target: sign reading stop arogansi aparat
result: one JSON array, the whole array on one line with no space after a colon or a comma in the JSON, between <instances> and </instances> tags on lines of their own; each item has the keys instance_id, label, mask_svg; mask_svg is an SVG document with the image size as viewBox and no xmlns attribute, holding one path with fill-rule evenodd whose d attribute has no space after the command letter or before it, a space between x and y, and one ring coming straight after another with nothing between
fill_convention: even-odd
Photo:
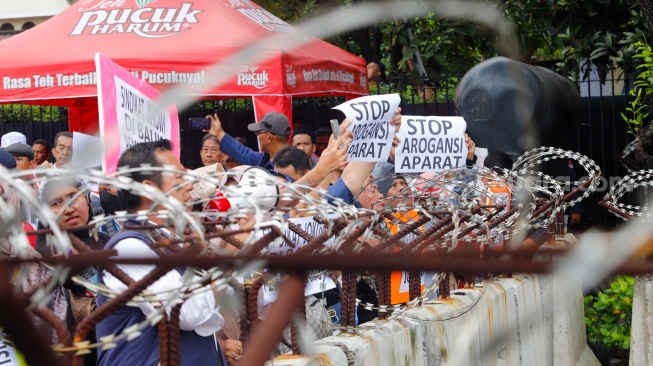
<instances>
[{"instance_id":1,"label":"sign reading stop arogansi aparat","mask_svg":"<svg viewBox=\"0 0 653 366\"><path fill-rule=\"evenodd\" d=\"M395 173L404 173L438 172L462 166L466 163L467 148L465 140L466 122L462 117L414 116L402 116L402 127L398 134L400 142L395 151Z\"/></svg>"},{"instance_id":2,"label":"sign reading stop arogansi aparat","mask_svg":"<svg viewBox=\"0 0 653 366\"><path fill-rule=\"evenodd\" d=\"M179 159L180 151L180 143L178 113L175 104L163 107L155 101L161 95L156 89L131 73L100 54L96 54L95 60L99 80L98 85L98 104L100 121L100 132L103 143L103 170L108 173L115 172L120 154L130 147L140 142L168 139L172 142L173 153Z\"/></svg>"},{"instance_id":3,"label":"sign reading stop arogansi aparat","mask_svg":"<svg viewBox=\"0 0 653 366\"><path fill-rule=\"evenodd\" d=\"M346 118L354 123L347 129L353 133L353 139L348 148L348 162L375 162L386 161L389 156L396 128L390 123L401 100L399 94L387 94L362 97L350 100L333 108L342 111Z\"/></svg>"}]
</instances>

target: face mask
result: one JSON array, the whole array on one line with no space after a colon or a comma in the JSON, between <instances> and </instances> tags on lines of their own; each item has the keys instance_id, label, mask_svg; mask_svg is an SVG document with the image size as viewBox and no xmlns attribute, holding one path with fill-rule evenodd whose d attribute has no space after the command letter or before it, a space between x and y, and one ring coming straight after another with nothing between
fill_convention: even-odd
<instances>
[{"instance_id":1,"label":"face mask","mask_svg":"<svg viewBox=\"0 0 653 366\"><path fill-rule=\"evenodd\" d=\"M111 194L108 190L99 192L100 199L100 203L102 208L106 214L115 214L116 211L122 211L122 209L118 196Z\"/></svg>"}]
</instances>

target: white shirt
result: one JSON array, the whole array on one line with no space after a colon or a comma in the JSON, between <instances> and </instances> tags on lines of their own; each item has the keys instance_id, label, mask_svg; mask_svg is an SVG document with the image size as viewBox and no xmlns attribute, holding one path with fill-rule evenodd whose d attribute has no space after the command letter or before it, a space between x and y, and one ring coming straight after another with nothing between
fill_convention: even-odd
<instances>
[{"instance_id":1,"label":"white shirt","mask_svg":"<svg viewBox=\"0 0 653 366\"><path fill-rule=\"evenodd\" d=\"M186 299L181 308L180 315L180 329L187 331L193 330L200 336L211 336L224 326L224 320L218 310L213 293L207 286L204 292L192 296ZM172 296L179 293L178 288L185 289L182 277L176 270L171 270L147 288L151 292L165 305L166 312L169 316L174 305L169 303ZM144 242L135 238L127 238L119 242L113 247L119 252L117 257L126 258L156 258L160 257ZM119 268L136 281L140 280L156 267L152 265L118 265ZM107 272L103 270L103 278L106 286L113 291L122 292L128 289L126 285ZM149 302L139 302L138 308L147 316L156 310Z\"/></svg>"}]
</instances>

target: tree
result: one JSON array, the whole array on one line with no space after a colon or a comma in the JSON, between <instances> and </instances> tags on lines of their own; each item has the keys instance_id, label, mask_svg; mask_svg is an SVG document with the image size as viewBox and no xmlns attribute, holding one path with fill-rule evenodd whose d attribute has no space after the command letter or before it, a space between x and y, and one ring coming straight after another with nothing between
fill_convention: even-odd
<instances>
[{"instance_id":1,"label":"tree","mask_svg":"<svg viewBox=\"0 0 653 366\"><path fill-rule=\"evenodd\" d=\"M635 150L635 155L639 164L642 169L653 169L653 125L651 122L651 118L653 110L653 94L648 94L643 99L648 115L639 130L639 141ZM653 26L653 0L637 0L640 7L642 16L649 26ZM649 63L652 63L649 59Z\"/></svg>"},{"instance_id":2,"label":"tree","mask_svg":"<svg viewBox=\"0 0 653 366\"><path fill-rule=\"evenodd\" d=\"M326 40L340 47L360 56L368 61L379 61L385 63L389 73L410 74L414 68L417 50L423 55L427 72L431 74L447 71L457 73L463 72L480 60L481 54L477 50L491 43L491 33L480 29L470 22L451 21L439 19L433 14L427 14L423 18L405 19L381 19L376 25L352 30ZM258 3L280 18L291 23L300 22L302 18L316 16L335 7L344 7L367 2L373 2L373 0L337 0L333 1L317 0L293 0L282 2L265 0ZM412 43L408 34L409 27L413 32L414 38ZM485 39L485 34L490 34L490 39ZM465 44L471 46L459 47Z\"/></svg>"},{"instance_id":3,"label":"tree","mask_svg":"<svg viewBox=\"0 0 653 366\"><path fill-rule=\"evenodd\" d=\"M572 80L577 80L581 77L576 70L582 60L588 60L598 66L604 76L616 61L631 70L633 49L627 46L642 38L649 25L639 17L637 0L487 0L488 6L499 8L516 25L515 44L521 51L521 61L532 63L544 60L558 60L559 71L569 75ZM374 26L357 29L328 40L342 48L359 55L369 61L382 60L391 73L410 74L416 61L416 53L420 52L428 74L452 73L457 74L463 73L481 60L500 55L495 45L495 33L476 24L471 19L466 21L445 19L431 13L419 18L407 19L382 19ZM263 0L260 4L287 22L296 22L305 17L318 15L335 7L345 7L374 0L290 0L282 2ZM410 28L413 34L412 43L408 34Z\"/></svg>"}]
</instances>

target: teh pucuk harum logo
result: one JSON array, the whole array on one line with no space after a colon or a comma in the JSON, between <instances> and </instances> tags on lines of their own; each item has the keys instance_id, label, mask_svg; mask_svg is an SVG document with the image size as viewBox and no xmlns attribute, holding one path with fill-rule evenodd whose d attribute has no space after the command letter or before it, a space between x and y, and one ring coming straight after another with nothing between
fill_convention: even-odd
<instances>
[{"instance_id":1,"label":"teh pucuk harum logo","mask_svg":"<svg viewBox=\"0 0 653 366\"><path fill-rule=\"evenodd\" d=\"M96 34L111 34L132 33L145 38L158 38L174 36L190 29L192 24L200 23L196 16L204 11L193 8L194 3L182 2L179 7L145 7L156 0L134 0L138 7L106 8L100 8L96 5L87 9L80 8L81 17L69 35Z\"/></svg>"},{"instance_id":2,"label":"teh pucuk harum logo","mask_svg":"<svg viewBox=\"0 0 653 366\"><path fill-rule=\"evenodd\" d=\"M253 86L258 89L264 88L269 80L269 76L266 70L262 70L258 72L260 66L242 66L237 69L237 85L242 86Z\"/></svg>"}]
</instances>

